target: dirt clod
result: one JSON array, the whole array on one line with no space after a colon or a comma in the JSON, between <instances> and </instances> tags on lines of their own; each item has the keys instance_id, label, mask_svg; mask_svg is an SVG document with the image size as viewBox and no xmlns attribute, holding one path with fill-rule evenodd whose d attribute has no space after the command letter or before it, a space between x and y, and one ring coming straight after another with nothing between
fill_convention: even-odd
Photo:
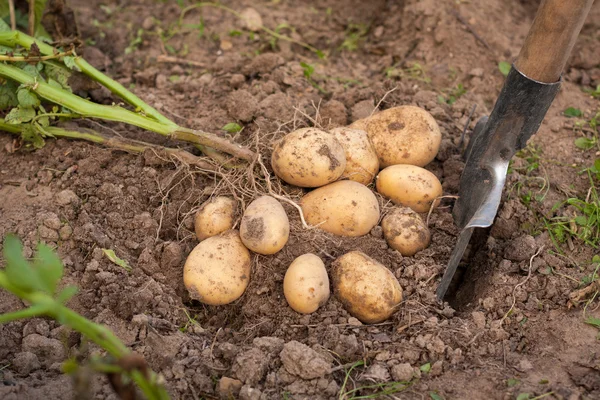
<instances>
[{"instance_id":1,"label":"dirt clod","mask_svg":"<svg viewBox=\"0 0 600 400\"><path fill-rule=\"evenodd\" d=\"M223 399L229 399L233 397L237 397L239 394L243 385L241 381L223 376L219 381L217 389L218 395Z\"/></svg>"},{"instance_id":2,"label":"dirt clod","mask_svg":"<svg viewBox=\"0 0 600 400\"><path fill-rule=\"evenodd\" d=\"M314 350L307 346L296 341L290 341L284 345L282 352L280 354L281 360L286 371L303 379L312 379L322 377L328 374L331 368L331 363Z\"/></svg>"}]
</instances>

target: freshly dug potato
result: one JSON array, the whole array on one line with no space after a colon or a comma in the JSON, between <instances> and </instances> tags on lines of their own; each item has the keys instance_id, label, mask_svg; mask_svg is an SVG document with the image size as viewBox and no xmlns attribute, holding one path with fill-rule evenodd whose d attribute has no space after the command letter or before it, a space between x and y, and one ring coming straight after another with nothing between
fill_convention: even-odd
<instances>
[{"instance_id":1,"label":"freshly dug potato","mask_svg":"<svg viewBox=\"0 0 600 400\"><path fill-rule=\"evenodd\" d=\"M302 197L301 205L306 222L311 225L318 225L319 228L331 233L342 236L361 236L367 234L379 221L380 213L378 201L372 191L360 183L346 180L333 183L314 190Z\"/></svg>"},{"instance_id":2,"label":"freshly dug potato","mask_svg":"<svg viewBox=\"0 0 600 400\"><path fill-rule=\"evenodd\" d=\"M380 160L380 166L384 168L391 165L402 164L414 165L423 167L432 161L438 153L441 141L441 135L439 127L436 121L427 111L415 106L399 106L382 111L369 118L366 123L366 131ZM359 125L357 120L355 124Z\"/></svg>"},{"instance_id":3,"label":"freshly dug potato","mask_svg":"<svg viewBox=\"0 0 600 400\"><path fill-rule=\"evenodd\" d=\"M435 175L429 171L417 166L409 165L393 165L382 170L377 177L376 182L376 189L382 195L390 199L396 204L409 207L417 212L427 212L430 208L434 200L442 195L442 188L441 184ZM437 206L438 200L435 205Z\"/></svg>"},{"instance_id":4,"label":"freshly dug potato","mask_svg":"<svg viewBox=\"0 0 600 400\"><path fill-rule=\"evenodd\" d=\"M337 180L342 174L346 166L346 158L344 149L335 137L321 130L314 128L303 128L290 133L275 145L272 155L271 164L276 175L289 184L302 187L319 187Z\"/></svg>"},{"instance_id":5,"label":"freshly dug potato","mask_svg":"<svg viewBox=\"0 0 600 400\"><path fill-rule=\"evenodd\" d=\"M352 129L345 127L331 129L330 133L333 134L345 150L346 158L346 167L341 177L346 178L367 185L372 182L379 170L379 161L371 143L365 131L364 130Z\"/></svg>"},{"instance_id":6,"label":"freshly dug potato","mask_svg":"<svg viewBox=\"0 0 600 400\"><path fill-rule=\"evenodd\" d=\"M402 300L402 288L392 272L380 263L360 251L352 251L336 259L333 264L332 280L335 295L342 303L349 313L364 323L378 323L384 321L392 315Z\"/></svg>"},{"instance_id":7,"label":"freshly dug potato","mask_svg":"<svg viewBox=\"0 0 600 400\"><path fill-rule=\"evenodd\" d=\"M230 230L215 236L211 237L198 244L189 255L185 263L183 272L184 284L192 298L209 305L223 305L233 302L243 294L249 282L251 267L250 253L243 244L237 230Z\"/></svg>"},{"instance_id":8,"label":"freshly dug potato","mask_svg":"<svg viewBox=\"0 0 600 400\"><path fill-rule=\"evenodd\" d=\"M390 247L398 251L404 256L411 256L424 249L429 245L431 237L430 231L421 217L411 209L406 207L395 208L382 219L381 225L383 232L385 238Z\"/></svg>"},{"instance_id":9,"label":"freshly dug potato","mask_svg":"<svg viewBox=\"0 0 600 400\"><path fill-rule=\"evenodd\" d=\"M282 249L288 240L290 229L289 220L285 211L281 204L274 198L270 196L263 196L256 199L249 204L242 218L240 229L241 239L244 245L249 249L257 253L266 255L275 253Z\"/></svg>"},{"instance_id":10,"label":"freshly dug potato","mask_svg":"<svg viewBox=\"0 0 600 400\"><path fill-rule=\"evenodd\" d=\"M321 259L314 254L308 253L298 257L291 263L286 272L283 283L283 289L286 300L292 309L300 313L308 314L313 312L326 303L330 295L329 280L325 266Z\"/></svg>"},{"instance_id":11,"label":"freshly dug potato","mask_svg":"<svg viewBox=\"0 0 600 400\"><path fill-rule=\"evenodd\" d=\"M353 129L367 131L367 127L369 119L370 118L361 118L363 119L358 119L348 126L348 128Z\"/></svg>"},{"instance_id":12,"label":"freshly dug potato","mask_svg":"<svg viewBox=\"0 0 600 400\"><path fill-rule=\"evenodd\" d=\"M195 217L195 232L199 242L207 238L224 232L233 228L236 211L236 200L225 196L220 196L210 199L202 204Z\"/></svg>"}]
</instances>

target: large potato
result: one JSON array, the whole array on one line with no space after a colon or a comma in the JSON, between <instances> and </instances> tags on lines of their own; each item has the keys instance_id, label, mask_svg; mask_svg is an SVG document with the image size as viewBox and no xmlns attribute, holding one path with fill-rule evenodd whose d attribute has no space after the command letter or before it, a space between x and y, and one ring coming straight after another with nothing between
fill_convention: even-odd
<instances>
[{"instance_id":1,"label":"large potato","mask_svg":"<svg viewBox=\"0 0 600 400\"><path fill-rule=\"evenodd\" d=\"M345 150L346 158L346 167L341 178L346 178L367 185L372 182L379 170L379 161L372 145L365 131L364 130L352 129L345 127L340 127L331 130L330 133L333 134Z\"/></svg>"},{"instance_id":2,"label":"large potato","mask_svg":"<svg viewBox=\"0 0 600 400\"><path fill-rule=\"evenodd\" d=\"M409 165L393 165L382 170L377 177L376 182L377 191L382 195L390 199L396 204L409 207L417 212L427 212L430 208L434 200L442 195L442 187L440 182L433 173L420 167ZM440 201L438 200L435 205Z\"/></svg>"},{"instance_id":3,"label":"large potato","mask_svg":"<svg viewBox=\"0 0 600 400\"><path fill-rule=\"evenodd\" d=\"M192 251L185 262L183 276L185 285L192 299L196 299L205 304L212 305L221 305L233 302L243 294L249 282L251 267L250 253L243 244L237 230L229 230L219 235L210 237L197 245Z\"/></svg>"},{"instance_id":4,"label":"large potato","mask_svg":"<svg viewBox=\"0 0 600 400\"><path fill-rule=\"evenodd\" d=\"M392 165L401 164L415 165L423 167L432 161L438 153L441 141L441 135L439 127L436 121L427 111L415 106L400 106L385 110L367 119L366 130L377 154L382 168ZM356 127L365 122L355 121Z\"/></svg>"},{"instance_id":5,"label":"large potato","mask_svg":"<svg viewBox=\"0 0 600 400\"><path fill-rule=\"evenodd\" d=\"M302 187L319 187L337 180L342 174L346 166L345 152L341 144L331 135L321 130L314 128L303 128L290 133L275 145L272 155L271 164L276 175L283 180L290 184Z\"/></svg>"},{"instance_id":6,"label":"large potato","mask_svg":"<svg viewBox=\"0 0 600 400\"><path fill-rule=\"evenodd\" d=\"M424 249L429 245L431 237L430 231L421 217L411 209L406 207L395 208L382 219L381 226L386 240L390 247L398 251L404 256L411 256Z\"/></svg>"},{"instance_id":7,"label":"large potato","mask_svg":"<svg viewBox=\"0 0 600 400\"><path fill-rule=\"evenodd\" d=\"M384 321L392 315L402 300L402 288L392 272L380 263L360 251L352 251L334 260L333 266L332 277L334 292L349 313L364 323L378 323Z\"/></svg>"},{"instance_id":8,"label":"large potato","mask_svg":"<svg viewBox=\"0 0 600 400\"><path fill-rule=\"evenodd\" d=\"M242 218L240 229L241 239L244 245L249 249L257 253L266 255L273 254L281 250L288 241L290 229L289 220L283 207L277 200L270 196L263 196L256 199L249 204Z\"/></svg>"},{"instance_id":9,"label":"large potato","mask_svg":"<svg viewBox=\"0 0 600 400\"><path fill-rule=\"evenodd\" d=\"M372 191L360 183L352 181L339 181L314 190L303 197L301 203L302 210L307 223L318 226L319 228L331 233L342 236L361 236L367 234L379 221L380 213L378 201Z\"/></svg>"},{"instance_id":10,"label":"large potato","mask_svg":"<svg viewBox=\"0 0 600 400\"><path fill-rule=\"evenodd\" d=\"M286 300L292 309L300 313L308 314L313 312L326 303L330 295L329 280L325 266L321 259L314 254L308 253L298 257L291 263L286 272L283 283L283 289Z\"/></svg>"},{"instance_id":11,"label":"large potato","mask_svg":"<svg viewBox=\"0 0 600 400\"><path fill-rule=\"evenodd\" d=\"M195 232L199 242L207 238L224 232L233 228L236 211L236 200L225 196L218 196L209 200L202 204L195 217Z\"/></svg>"}]
</instances>

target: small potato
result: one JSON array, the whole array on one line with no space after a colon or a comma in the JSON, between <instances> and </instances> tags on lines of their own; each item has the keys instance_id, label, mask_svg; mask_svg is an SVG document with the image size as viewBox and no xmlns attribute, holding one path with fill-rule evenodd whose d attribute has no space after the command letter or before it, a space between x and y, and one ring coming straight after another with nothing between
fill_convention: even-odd
<instances>
[{"instance_id":1,"label":"small potato","mask_svg":"<svg viewBox=\"0 0 600 400\"><path fill-rule=\"evenodd\" d=\"M352 251L335 260L333 264L332 280L335 295L342 303L349 313L364 323L378 323L384 321L392 315L402 300L402 288L392 272L380 263L360 251Z\"/></svg>"},{"instance_id":2,"label":"small potato","mask_svg":"<svg viewBox=\"0 0 600 400\"><path fill-rule=\"evenodd\" d=\"M271 164L276 175L287 183L301 187L319 187L335 181L342 175L346 166L346 158L344 149L335 137L321 130L314 128L303 128L290 133L275 145L272 155Z\"/></svg>"},{"instance_id":3,"label":"small potato","mask_svg":"<svg viewBox=\"0 0 600 400\"><path fill-rule=\"evenodd\" d=\"M395 208L382 219L381 225L383 232L385 238L390 247L398 251L404 256L411 256L424 249L429 245L431 237L430 231L421 217L411 209L406 207Z\"/></svg>"},{"instance_id":4,"label":"small potato","mask_svg":"<svg viewBox=\"0 0 600 400\"><path fill-rule=\"evenodd\" d=\"M341 178L346 178L367 185L373 181L373 179L379 171L379 161L371 143L365 131L364 130L352 129L345 127L341 127L330 130L330 133L333 134L345 150L346 158L346 167Z\"/></svg>"},{"instance_id":5,"label":"small potato","mask_svg":"<svg viewBox=\"0 0 600 400\"><path fill-rule=\"evenodd\" d=\"M286 299L291 308L297 312L305 314L310 314L326 303L330 295L329 280L325 266L321 259L313 254L309 253L300 256L291 263L286 272L283 283L283 290Z\"/></svg>"},{"instance_id":6,"label":"small potato","mask_svg":"<svg viewBox=\"0 0 600 400\"><path fill-rule=\"evenodd\" d=\"M262 196L251 202L244 213L240 226L241 239L244 245L249 249L257 253L266 255L273 254L281 250L288 241L290 229L289 220L285 211L281 204L274 198L270 196Z\"/></svg>"},{"instance_id":7,"label":"small potato","mask_svg":"<svg viewBox=\"0 0 600 400\"><path fill-rule=\"evenodd\" d=\"M438 153L441 141L441 135L439 127L436 121L427 111L415 106L400 106L385 110L367 119L366 130L380 161L380 166L384 168L391 165L402 164L414 165L423 167L432 161Z\"/></svg>"},{"instance_id":8,"label":"small potato","mask_svg":"<svg viewBox=\"0 0 600 400\"><path fill-rule=\"evenodd\" d=\"M220 196L211 199L202 204L195 217L195 232L199 242L207 238L224 232L233 228L236 211L236 201L231 198L224 196Z\"/></svg>"},{"instance_id":9,"label":"small potato","mask_svg":"<svg viewBox=\"0 0 600 400\"><path fill-rule=\"evenodd\" d=\"M184 284L192 298L208 305L223 305L233 302L243 294L249 282L251 267L250 253L242 243L238 231L230 230L219 235L208 238L197 245L189 255L185 263L183 274Z\"/></svg>"},{"instance_id":10,"label":"small potato","mask_svg":"<svg viewBox=\"0 0 600 400\"><path fill-rule=\"evenodd\" d=\"M376 189L382 195L390 199L396 204L409 207L417 212L425 212L429 211L433 201L442 195L442 188L441 184L435 175L429 171L417 166L407 165L393 165L382 170L377 177L376 182Z\"/></svg>"},{"instance_id":11,"label":"small potato","mask_svg":"<svg viewBox=\"0 0 600 400\"><path fill-rule=\"evenodd\" d=\"M372 191L360 183L346 180L333 183L314 190L303 197L301 203L304 216L308 224L316 225L323 230L341 236L361 236L367 234L379 221L380 213L378 201Z\"/></svg>"}]
</instances>

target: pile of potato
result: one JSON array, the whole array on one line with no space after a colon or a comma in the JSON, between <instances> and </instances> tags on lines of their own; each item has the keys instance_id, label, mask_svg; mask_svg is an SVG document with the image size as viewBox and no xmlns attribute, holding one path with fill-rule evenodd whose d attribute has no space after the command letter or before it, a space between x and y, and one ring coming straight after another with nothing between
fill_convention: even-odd
<instances>
[{"instance_id":1,"label":"pile of potato","mask_svg":"<svg viewBox=\"0 0 600 400\"><path fill-rule=\"evenodd\" d=\"M405 256L411 256L429 245L431 235L421 215L436 206L442 193L442 186L435 175L423 168L436 157L441 141L441 134L437 123L429 113L415 106L400 106L383 111L345 127L335 128L328 132L315 128L302 128L287 135L273 147L271 165L276 175L288 184L311 189L302 199L300 205L307 223L334 235L355 237L366 235L380 222L387 244ZM184 266L184 283L192 298L210 305L222 305L235 301L243 294L249 282L251 269L251 251L263 255L275 254L286 245L290 232L290 225L284 207L272 196L262 196L251 202L242 216L239 231L233 229L237 216L237 202L227 197L213 198L202 205L196 216L195 227L199 243L190 254ZM290 307L300 313L312 313L328 301L330 294L330 274L334 293L349 313L365 323L379 323L390 317L402 300L402 287L388 268L362 252L352 251L336 259L332 264L329 272L321 259L313 254L305 254L295 259L288 268L283 281L283 292ZM377 197L368 186L374 181L377 192L397 205L382 218Z\"/></svg>"}]
</instances>

